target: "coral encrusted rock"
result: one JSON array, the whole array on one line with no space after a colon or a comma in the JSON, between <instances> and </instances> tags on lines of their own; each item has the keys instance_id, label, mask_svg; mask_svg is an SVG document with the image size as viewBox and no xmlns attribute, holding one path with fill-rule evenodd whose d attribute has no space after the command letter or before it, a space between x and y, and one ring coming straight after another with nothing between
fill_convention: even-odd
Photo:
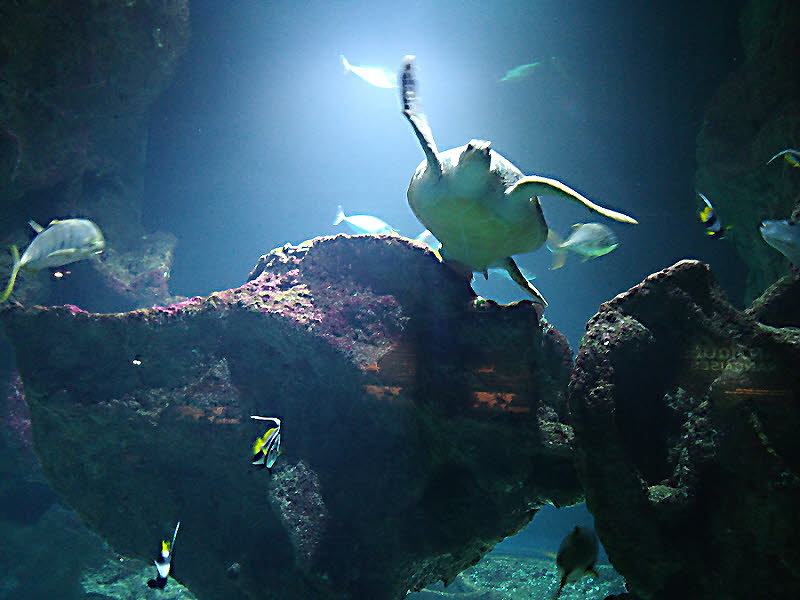
<instances>
[{"instance_id":1,"label":"coral encrusted rock","mask_svg":"<svg viewBox=\"0 0 800 600\"><path fill-rule=\"evenodd\" d=\"M613 565L626 579L632 591L645 600L788 598L800 595L798 534L800 530L800 437L797 432L800 421L800 328L774 328L756 321L760 312L738 312L728 302L706 264L683 260L602 305L587 327L570 386L569 406L575 433L577 464L595 524ZM795 297L769 303L774 308L800 302L796 285L781 289ZM767 312L771 320L779 320L773 310Z\"/></svg>"},{"instance_id":2,"label":"coral encrusted rock","mask_svg":"<svg viewBox=\"0 0 800 600\"><path fill-rule=\"evenodd\" d=\"M0 316L15 347L31 415L35 447L50 483L95 532L123 554L151 561L178 520L182 522L173 560L174 575L200 598L229 599L399 598L436 580L450 581L505 537L525 526L543 503L572 504L582 497L570 450L571 428L565 424L570 352L562 335L543 321L537 307L527 301L503 307L476 297L466 280L440 263L428 249L395 236L338 236L280 248L262 258L244 286L168 306L115 314L91 314L73 306L47 308L10 305ZM271 473L251 467L253 441L269 426L250 415L280 417L282 451Z\"/></svg>"}]
</instances>

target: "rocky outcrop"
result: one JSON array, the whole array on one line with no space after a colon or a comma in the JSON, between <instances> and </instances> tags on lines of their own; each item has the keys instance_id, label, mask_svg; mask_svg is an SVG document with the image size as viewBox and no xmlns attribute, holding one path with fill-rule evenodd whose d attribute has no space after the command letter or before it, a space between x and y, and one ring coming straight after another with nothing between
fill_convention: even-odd
<instances>
[{"instance_id":1,"label":"rocky outcrop","mask_svg":"<svg viewBox=\"0 0 800 600\"><path fill-rule=\"evenodd\" d=\"M574 429L577 464L589 507L612 564L627 580L633 592L645 599L741 599L798 596L800 583L795 567L800 556L797 540L800 522L796 508L800 499L800 439L797 434L799 392L800 332L796 311L781 315L776 307L800 304L796 282L776 289L768 301L745 313L731 308L706 264L685 260L647 278L644 282L603 305L587 326L570 385L569 406ZM785 328L769 327L756 320L762 317Z\"/></svg>"},{"instance_id":2,"label":"rocky outcrop","mask_svg":"<svg viewBox=\"0 0 800 600\"><path fill-rule=\"evenodd\" d=\"M468 282L443 265L428 250L395 236L336 236L276 250L261 259L245 286L172 305L117 314L90 314L76 307L6 307L0 317L15 348L30 411L35 447L51 485L91 527L121 553L150 561L178 519L181 525L174 561L174 575L200 598L346 598L393 599L440 579L450 581L505 537L525 526L542 503L571 504L582 497L570 454L571 428L564 423L570 351L562 335L543 321L529 301L502 307L475 297ZM250 469L251 444L265 429L249 415L281 417L283 453L270 473Z\"/></svg>"},{"instance_id":3,"label":"rocky outcrop","mask_svg":"<svg viewBox=\"0 0 800 600\"><path fill-rule=\"evenodd\" d=\"M101 275L93 277L95 292L108 296L107 302L121 307L163 302L176 239L165 233L146 235L140 222L149 106L170 83L179 60L189 44L188 0L110 2L55 1L5 2L0 10L3 26L0 35L0 202L4 217L0 226L0 243L25 246L28 238L27 220L34 219L45 225L52 219L79 216L94 219L105 233L109 248L103 261L94 264ZM22 279L16 297L50 303L57 301L41 283L42 276Z\"/></svg>"},{"instance_id":4,"label":"rocky outcrop","mask_svg":"<svg viewBox=\"0 0 800 600\"><path fill-rule=\"evenodd\" d=\"M797 148L800 141L800 30L800 4L792 0L748 0L740 16L741 40L746 53L744 63L725 80L707 106L702 127L697 139L697 158L696 189L705 193L714 204L723 224L732 226L725 236L735 245L748 272L743 298L734 298L736 302L749 303L778 278L788 271L788 261L764 242L757 229L764 219L787 219L800 194L800 171L781 160L766 164L771 157L785 148Z\"/></svg>"}]
</instances>

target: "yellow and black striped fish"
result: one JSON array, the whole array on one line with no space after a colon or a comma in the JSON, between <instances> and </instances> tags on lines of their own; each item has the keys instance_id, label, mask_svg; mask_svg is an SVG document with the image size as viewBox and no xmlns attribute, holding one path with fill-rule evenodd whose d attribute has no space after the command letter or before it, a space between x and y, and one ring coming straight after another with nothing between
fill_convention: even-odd
<instances>
[{"instance_id":1,"label":"yellow and black striped fish","mask_svg":"<svg viewBox=\"0 0 800 600\"><path fill-rule=\"evenodd\" d=\"M172 554L176 538L180 524L179 520L174 531L171 543L165 540L162 541L162 546L160 556L154 561L157 570L156 579L149 579L147 583L148 587L156 589L163 589L166 585L170 574Z\"/></svg>"},{"instance_id":2,"label":"yellow and black striped fish","mask_svg":"<svg viewBox=\"0 0 800 600\"><path fill-rule=\"evenodd\" d=\"M269 429L261 436L255 440L252 450L253 457L252 464L260 469L264 468L271 469L280 454L280 436L281 422L279 418L272 417L250 416L254 420L272 421L276 426Z\"/></svg>"},{"instance_id":3,"label":"yellow and black striped fish","mask_svg":"<svg viewBox=\"0 0 800 600\"><path fill-rule=\"evenodd\" d=\"M711 237L718 238L724 237L725 233L730 227L722 225L716 214L716 212L708 199L704 194L697 192L697 195L703 200L704 204L703 208L699 211L699 219L705 229L705 234Z\"/></svg>"}]
</instances>

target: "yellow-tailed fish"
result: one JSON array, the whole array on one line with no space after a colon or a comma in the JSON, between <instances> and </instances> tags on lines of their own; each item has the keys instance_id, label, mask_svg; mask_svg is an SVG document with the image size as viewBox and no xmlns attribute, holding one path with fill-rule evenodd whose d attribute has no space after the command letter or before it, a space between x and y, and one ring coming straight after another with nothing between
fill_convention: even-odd
<instances>
[{"instance_id":1,"label":"yellow-tailed fish","mask_svg":"<svg viewBox=\"0 0 800 600\"><path fill-rule=\"evenodd\" d=\"M13 267L6 289L0 298L0 302L5 301L12 292L19 270L35 271L45 268L60 267L87 258L102 251L105 246L104 237L98 226L88 219L53 220L45 229L33 221L29 221L30 226L38 233L26 249L21 258L15 245L10 248L13 259Z\"/></svg>"},{"instance_id":2,"label":"yellow-tailed fish","mask_svg":"<svg viewBox=\"0 0 800 600\"><path fill-rule=\"evenodd\" d=\"M275 426L269 429L261 436L256 439L253 445L252 452L252 465L260 469L266 468L271 469L276 461L281 452L280 447L280 435L281 423L280 419L273 417L265 417L252 415L250 419L274 422Z\"/></svg>"},{"instance_id":3,"label":"yellow-tailed fish","mask_svg":"<svg viewBox=\"0 0 800 600\"><path fill-rule=\"evenodd\" d=\"M772 157L766 164L769 164L776 159L780 157L783 157L785 161L793 167L800 168L800 151L793 149L785 149Z\"/></svg>"},{"instance_id":4,"label":"yellow-tailed fish","mask_svg":"<svg viewBox=\"0 0 800 600\"><path fill-rule=\"evenodd\" d=\"M180 524L179 520L175 528L171 542L163 540L160 554L154 562L157 570L156 579L149 579L147 583L148 587L158 589L163 589L166 585L170 574L172 557L175 541Z\"/></svg>"},{"instance_id":5,"label":"yellow-tailed fish","mask_svg":"<svg viewBox=\"0 0 800 600\"><path fill-rule=\"evenodd\" d=\"M344 55L340 55L341 60L345 70L351 72L366 82L375 87L391 89L397 87L397 77L395 73L386 70L380 67L366 66L359 66L353 65L346 59Z\"/></svg>"}]
</instances>

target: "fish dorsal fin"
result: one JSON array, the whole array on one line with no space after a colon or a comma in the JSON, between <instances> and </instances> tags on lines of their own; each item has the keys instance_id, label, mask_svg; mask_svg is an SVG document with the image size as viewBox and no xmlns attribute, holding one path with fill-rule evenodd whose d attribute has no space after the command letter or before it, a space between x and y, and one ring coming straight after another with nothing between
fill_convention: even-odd
<instances>
[{"instance_id":1,"label":"fish dorsal fin","mask_svg":"<svg viewBox=\"0 0 800 600\"><path fill-rule=\"evenodd\" d=\"M578 222L580 223L574 223L572 226L573 229L579 228L585 224Z\"/></svg>"},{"instance_id":2,"label":"fish dorsal fin","mask_svg":"<svg viewBox=\"0 0 800 600\"><path fill-rule=\"evenodd\" d=\"M400 74L402 112L410 123L425 153L428 165L436 174L441 174L442 170L437 150L430 127L424 114L419 106L417 92L417 84L413 66L414 56L406 56Z\"/></svg>"},{"instance_id":3,"label":"fish dorsal fin","mask_svg":"<svg viewBox=\"0 0 800 600\"><path fill-rule=\"evenodd\" d=\"M28 223L29 225L37 234L42 232L45 228L38 224L37 222L33 220L29 220Z\"/></svg>"}]
</instances>

